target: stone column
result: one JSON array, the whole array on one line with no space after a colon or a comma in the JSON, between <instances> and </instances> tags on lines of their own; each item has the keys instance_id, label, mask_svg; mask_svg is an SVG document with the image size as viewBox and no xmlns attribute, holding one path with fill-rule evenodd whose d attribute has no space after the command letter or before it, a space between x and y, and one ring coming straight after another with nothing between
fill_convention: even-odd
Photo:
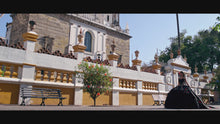
<instances>
[{"instance_id":1,"label":"stone column","mask_svg":"<svg viewBox=\"0 0 220 124\"><path fill-rule=\"evenodd\" d=\"M141 71L141 62L143 61L139 60L138 61L139 51L137 50L136 49L135 54L136 58L133 60L132 61L133 66L136 66L138 71Z\"/></svg>"},{"instance_id":2,"label":"stone column","mask_svg":"<svg viewBox=\"0 0 220 124\"><path fill-rule=\"evenodd\" d=\"M23 64L22 75L22 81L23 79L28 80L34 80L35 67L33 56L35 47L35 43L36 43L38 37L37 33L33 31L35 23L34 21L31 21L29 22L30 26L30 31L26 33L25 32L22 36L24 40L24 47L26 50L25 59Z\"/></svg>"},{"instance_id":3,"label":"stone column","mask_svg":"<svg viewBox=\"0 0 220 124\"><path fill-rule=\"evenodd\" d=\"M171 73L172 77L173 80L172 81L173 87L176 87L178 83L178 72L177 72L174 70L172 70L172 75Z\"/></svg>"},{"instance_id":4,"label":"stone column","mask_svg":"<svg viewBox=\"0 0 220 124\"><path fill-rule=\"evenodd\" d=\"M174 73L175 77L174 86L175 88L178 84L179 83L178 78L178 72L176 72Z\"/></svg>"},{"instance_id":5,"label":"stone column","mask_svg":"<svg viewBox=\"0 0 220 124\"><path fill-rule=\"evenodd\" d=\"M138 90L137 95L137 105L142 105L143 103L143 99L142 101L143 97L143 93L138 91L142 89L142 81L137 81L137 92ZM139 71L140 73L141 69L141 63L142 61L138 59L139 53L138 49L137 51L136 49L135 54L136 58L133 60L132 61L132 65L137 67L137 71Z\"/></svg>"},{"instance_id":6,"label":"stone column","mask_svg":"<svg viewBox=\"0 0 220 124\"><path fill-rule=\"evenodd\" d=\"M83 84L81 79L79 78L80 74L77 74L74 83L75 81L74 100L74 105L82 105L83 97L83 89L80 88L83 87ZM79 43L74 46L73 47L75 56L77 57L77 63L79 63L83 60L84 54L84 52L86 48L87 47L83 45L85 44L82 44L83 39L82 30L81 28L80 33L78 36L77 35Z\"/></svg>"},{"instance_id":7,"label":"stone column","mask_svg":"<svg viewBox=\"0 0 220 124\"><path fill-rule=\"evenodd\" d=\"M34 81L35 69L36 64L35 66L33 59L34 61L33 57L35 46L36 40L37 42L38 35L37 33L33 31L34 27L35 24L37 24L33 21L31 21L29 22L30 26L30 31L26 33L25 32L22 36L24 40L24 47L26 50L25 59L23 64L23 68L20 70L22 70L21 79L23 81ZM20 91L21 89L21 88L26 87L32 88L32 85L22 84L20 84ZM31 103L30 100L30 98L27 98L25 101L25 102L27 105ZM21 91L19 94L19 99L18 104L20 104L22 99L20 96Z\"/></svg>"},{"instance_id":8,"label":"stone column","mask_svg":"<svg viewBox=\"0 0 220 124\"><path fill-rule=\"evenodd\" d=\"M80 73L78 74L76 74L75 81L74 80L75 84L74 97L74 105L82 105L83 103L83 88L82 90L83 84L83 79L79 78L81 76Z\"/></svg>"},{"instance_id":9,"label":"stone column","mask_svg":"<svg viewBox=\"0 0 220 124\"><path fill-rule=\"evenodd\" d=\"M137 103L138 105L142 105L143 103L143 95L142 97L143 93L138 90L141 90L142 90L142 81L137 81L137 91L138 91L137 96Z\"/></svg>"},{"instance_id":10,"label":"stone column","mask_svg":"<svg viewBox=\"0 0 220 124\"><path fill-rule=\"evenodd\" d=\"M119 87L119 77L113 77L113 84L112 97L112 105L114 105L118 106L119 104L119 91L114 89Z\"/></svg>"}]
</instances>

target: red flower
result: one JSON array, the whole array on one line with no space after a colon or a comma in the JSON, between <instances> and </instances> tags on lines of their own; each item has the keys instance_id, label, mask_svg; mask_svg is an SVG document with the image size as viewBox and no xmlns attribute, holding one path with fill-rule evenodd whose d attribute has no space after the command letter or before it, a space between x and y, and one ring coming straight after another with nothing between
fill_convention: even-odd
<instances>
[{"instance_id":1,"label":"red flower","mask_svg":"<svg viewBox=\"0 0 220 124\"><path fill-rule=\"evenodd\" d=\"M108 73L103 74L106 76L107 74Z\"/></svg>"},{"instance_id":2,"label":"red flower","mask_svg":"<svg viewBox=\"0 0 220 124\"><path fill-rule=\"evenodd\" d=\"M96 66L92 65L92 69L93 68Z\"/></svg>"},{"instance_id":3,"label":"red flower","mask_svg":"<svg viewBox=\"0 0 220 124\"><path fill-rule=\"evenodd\" d=\"M101 93L97 93L98 97L100 94Z\"/></svg>"},{"instance_id":4,"label":"red flower","mask_svg":"<svg viewBox=\"0 0 220 124\"><path fill-rule=\"evenodd\" d=\"M89 84L87 87L88 88L90 88Z\"/></svg>"},{"instance_id":5,"label":"red flower","mask_svg":"<svg viewBox=\"0 0 220 124\"><path fill-rule=\"evenodd\" d=\"M111 81L112 81L112 79L108 80Z\"/></svg>"}]
</instances>

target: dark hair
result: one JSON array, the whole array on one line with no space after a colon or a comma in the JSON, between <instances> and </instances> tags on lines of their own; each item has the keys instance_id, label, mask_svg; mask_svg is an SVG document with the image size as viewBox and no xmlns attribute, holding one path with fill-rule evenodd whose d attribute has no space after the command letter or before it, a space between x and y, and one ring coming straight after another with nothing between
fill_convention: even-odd
<instances>
[{"instance_id":1,"label":"dark hair","mask_svg":"<svg viewBox=\"0 0 220 124\"><path fill-rule=\"evenodd\" d=\"M183 71L181 71L178 73L178 77L181 73L183 76L184 77L185 77L185 73L184 75Z\"/></svg>"},{"instance_id":2,"label":"dark hair","mask_svg":"<svg viewBox=\"0 0 220 124\"><path fill-rule=\"evenodd\" d=\"M185 81L186 83L185 76L185 75L181 70L178 74L179 84L182 85ZM180 77L181 73L184 78L182 79L180 79Z\"/></svg>"}]
</instances>

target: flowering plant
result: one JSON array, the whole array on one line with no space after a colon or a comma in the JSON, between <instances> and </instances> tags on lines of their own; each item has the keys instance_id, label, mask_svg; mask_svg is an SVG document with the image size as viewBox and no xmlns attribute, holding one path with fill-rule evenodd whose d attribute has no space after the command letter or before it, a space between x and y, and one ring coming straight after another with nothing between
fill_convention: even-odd
<instances>
[{"instance_id":1,"label":"flowering plant","mask_svg":"<svg viewBox=\"0 0 220 124\"><path fill-rule=\"evenodd\" d=\"M82 61L78 66L78 68L83 72L80 72L82 76L80 78L84 79L83 80L84 87L82 88L91 95L90 96L94 101L94 107L96 104L96 98L102 94L102 93L109 92L112 88L112 84L113 84L112 80L111 75L109 72L109 69L103 66L103 64L90 64L86 62Z\"/></svg>"}]
</instances>

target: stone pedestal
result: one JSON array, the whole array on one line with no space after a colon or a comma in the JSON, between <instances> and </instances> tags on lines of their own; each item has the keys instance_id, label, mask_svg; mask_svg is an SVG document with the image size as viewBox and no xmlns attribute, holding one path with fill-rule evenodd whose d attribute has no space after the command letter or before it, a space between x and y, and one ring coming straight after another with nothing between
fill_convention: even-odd
<instances>
[{"instance_id":1,"label":"stone pedestal","mask_svg":"<svg viewBox=\"0 0 220 124\"><path fill-rule=\"evenodd\" d=\"M132 65L137 67L137 70L140 71L141 71L141 65L142 61L140 60L138 60L139 52L140 51L136 50L135 53L136 58L133 60L132 61Z\"/></svg>"},{"instance_id":2,"label":"stone pedestal","mask_svg":"<svg viewBox=\"0 0 220 124\"><path fill-rule=\"evenodd\" d=\"M138 71L141 71L141 65L142 61L140 60L134 59L136 60L132 60L132 64L136 66Z\"/></svg>"},{"instance_id":3,"label":"stone pedestal","mask_svg":"<svg viewBox=\"0 0 220 124\"><path fill-rule=\"evenodd\" d=\"M138 89L137 98L137 105L142 105L143 103L143 95L142 97L143 93L138 91L141 90L142 90L142 81L137 81L137 91Z\"/></svg>"},{"instance_id":4,"label":"stone pedestal","mask_svg":"<svg viewBox=\"0 0 220 124\"><path fill-rule=\"evenodd\" d=\"M153 69L156 69L154 70L158 73L157 74L161 75L160 74L161 65L158 63L156 63L152 65Z\"/></svg>"},{"instance_id":5,"label":"stone pedestal","mask_svg":"<svg viewBox=\"0 0 220 124\"><path fill-rule=\"evenodd\" d=\"M83 89L80 87L75 87L75 88L74 92L75 90L74 97L74 105L82 105L83 103L82 104L83 100L82 97L83 99Z\"/></svg>"},{"instance_id":6,"label":"stone pedestal","mask_svg":"<svg viewBox=\"0 0 220 124\"><path fill-rule=\"evenodd\" d=\"M84 56L84 52L86 48L86 46L79 44L74 46L73 45L74 53L75 57L76 55L77 60L81 62L82 61Z\"/></svg>"},{"instance_id":7,"label":"stone pedestal","mask_svg":"<svg viewBox=\"0 0 220 124\"><path fill-rule=\"evenodd\" d=\"M29 31L29 32L23 34L22 36L24 40L24 47L26 50L27 51L34 51L35 47L35 42L37 41L38 35L37 33L33 31Z\"/></svg>"},{"instance_id":8,"label":"stone pedestal","mask_svg":"<svg viewBox=\"0 0 220 124\"><path fill-rule=\"evenodd\" d=\"M113 84L112 97L112 105L117 105L118 107L119 103L119 91L118 90L114 90L114 89L119 87L119 78L115 77L113 79Z\"/></svg>"},{"instance_id":9,"label":"stone pedestal","mask_svg":"<svg viewBox=\"0 0 220 124\"><path fill-rule=\"evenodd\" d=\"M84 52L86 48L86 46L79 44L74 46L73 45L74 52L80 52L84 53Z\"/></svg>"},{"instance_id":10,"label":"stone pedestal","mask_svg":"<svg viewBox=\"0 0 220 124\"><path fill-rule=\"evenodd\" d=\"M28 32L23 34L22 36L24 39L24 47L26 50L25 59L23 64L22 73L22 80L34 80L35 66L34 62L33 61L33 53L35 48L35 44L37 40L38 36L36 32L32 31L30 31Z\"/></svg>"},{"instance_id":11,"label":"stone pedestal","mask_svg":"<svg viewBox=\"0 0 220 124\"><path fill-rule=\"evenodd\" d=\"M74 53L74 54L77 58L77 60L81 62L82 61L84 56L84 52L86 48L86 46L82 43L83 39L82 29L80 29L80 34L77 36L78 40L78 44L74 46L73 45Z\"/></svg>"},{"instance_id":12,"label":"stone pedestal","mask_svg":"<svg viewBox=\"0 0 220 124\"><path fill-rule=\"evenodd\" d=\"M113 67L117 67L117 63L118 59L119 56L117 54L113 53L113 54L108 55L109 62Z\"/></svg>"},{"instance_id":13,"label":"stone pedestal","mask_svg":"<svg viewBox=\"0 0 220 124\"><path fill-rule=\"evenodd\" d=\"M207 80L209 78L206 74L204 77L203 75L203 79Z\"/></svg>"}]
</instances>

